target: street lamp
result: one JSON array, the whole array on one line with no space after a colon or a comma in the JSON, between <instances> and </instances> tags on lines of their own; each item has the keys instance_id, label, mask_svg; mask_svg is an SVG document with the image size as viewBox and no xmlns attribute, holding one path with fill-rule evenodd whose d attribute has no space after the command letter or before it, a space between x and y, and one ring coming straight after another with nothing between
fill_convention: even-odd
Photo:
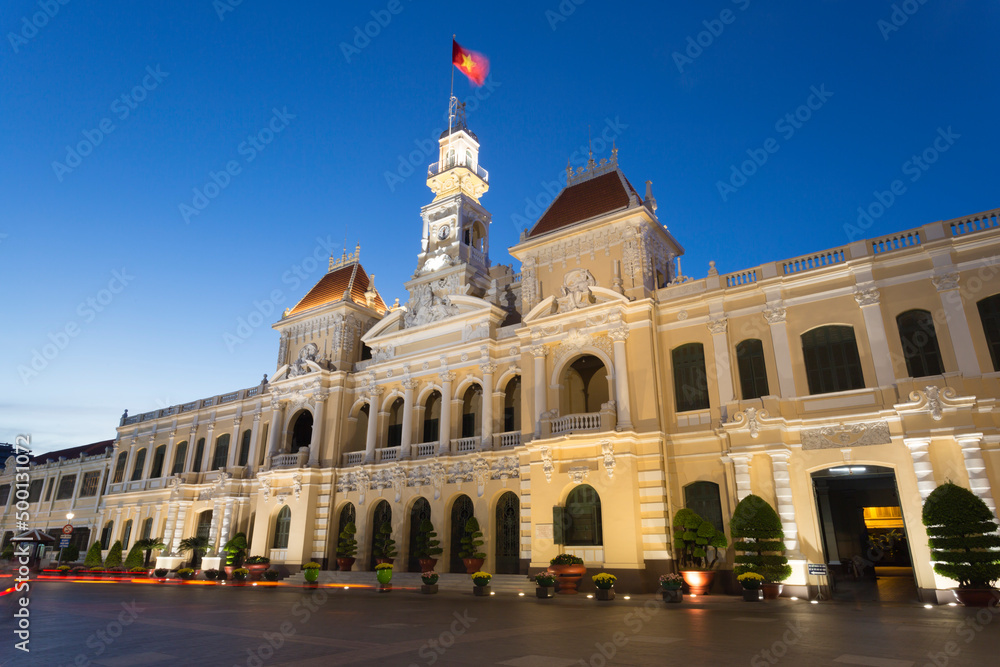
<instances>
[{"instance_id":1,"label":"street lamp","mask_svg":"<svg viewBox=\"0 0 1000 667\"><path fill-rule=\"evenodd\" d=\"M63 547L60 547L59 551L59 555L56 563L61 563L62 561ZM71 511L65 516L68 522L72 520L75 515Z\"/></svg>"}]
</instances>

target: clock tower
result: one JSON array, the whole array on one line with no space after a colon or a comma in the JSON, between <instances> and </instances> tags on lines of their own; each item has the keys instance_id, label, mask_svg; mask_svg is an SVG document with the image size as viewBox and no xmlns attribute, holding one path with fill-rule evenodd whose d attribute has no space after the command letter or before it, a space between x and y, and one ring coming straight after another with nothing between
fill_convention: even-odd
<instances>
[{"instance_id":1,"label":"clock tower","mask_svg":"<svg viewBox=\"0 0 1000 667\"><path fill-rule=\"evenodd\" d=\"M406 321L407 326L417 326L428 322L429 312L435 313L434 319L440 319L449 313L449 295L459 294L482 297L490 286L489 233L491 215L480 203L479 198L489 189L488 172L479 165L479 138L466 126L464 106L453 98L450 117L450 127L439 136L439 160L428 168L427 185L435 195L433 201L421 209L423 227L418 266L412 280L405 284L410 296ZM428 303L436 307L427 309Z\"/></svg>"}]
</instances>

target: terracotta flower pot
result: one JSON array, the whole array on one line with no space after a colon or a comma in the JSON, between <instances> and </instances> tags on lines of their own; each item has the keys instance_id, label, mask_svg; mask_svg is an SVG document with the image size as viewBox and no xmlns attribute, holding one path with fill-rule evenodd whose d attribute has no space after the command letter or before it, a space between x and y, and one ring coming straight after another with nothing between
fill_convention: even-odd
<instances>
[{"instance_id":1,"label":"terracotta flower pot","mask_svg":"<svg viewBox=\"0 0 1000 667\"><path fill-rule=\"evenodd\" d=\"M386 563L389 564L393 564L394 562L394 558L376 558L375 561L376 564L382 564Z\"/></svg>"},{"instance_id":2,"label":"terracotta flower pot","mask_svg":"<svg viewBox=\"0 0 1000 667\"><path fill-rule=\"evenodd\" d=\"M582 578L586 571L585 565L573 564L569 565L550 565L546 570L556 576L557 582L557 592L561 594L578 594L577 589Z\"/></svg>"},{"instance_id":3,"label":"terracotta flower pot","mask_svg":"<svg viewBox=\"0 0 1000 667\"><path fill-rule=\"evenodd\" d=\"M715 576L715 571L699 570L682 570L680 573L685 582L688 586L691 595L708 595L711 589Z\"/></svg>"},{"instance_id":4,"label":"terracotta flower pot","mask_svg":"<svg viewBox=\"0 0 1000 667\"><path fill-rule=\"evenodd\" d=\"M433 571L438 559L434 558L418 558L419 563L420 571L423 572Z\"/></svg>"},{"instance_id":5,"label":"terracotta flower pot","mask_svg":"<svg viewBox=\"0 0 1000 667\"><path fill-rule=\"evenodd\" d=\"M244 567L249 570L249 577L251 581L259 581L261 578L264 571L268 569L270 565L266 563L261 563L259 564L253 564L245 565Z\"/></svg>"},{"instance_id":6,"label":"terracotta flower pot","mask_svg":"<svg viewBox=\"0 0 1000 667\"><path fill-rule=\"evenodd\" d=\"M986 588L988 589L953 589L953 592L958 602L967 607L992 607L1000 603L1000 590Z\"/></svg>"},{"instance_id":7,"label":"terracotta flower pot","mask_svg":"<svg viewBox=\"0 0 1000 667\"><path fill-rule=\"evenodd\" d=\"M777 583L764 583L760 586L763 593L763 598L766 600L771 600L778 599L783 589L783 584Z\"/></svg>"},{"instance_id":8,"label":"terracotta flower pot","mask_svg":"<svg viewBox=\"0 0 1000 667\"><path fill-rule=\"evenodd\" d=\"M485 560L480 558L463 558L462 560L466 568L466 574L472 574L481 570Z\"/></svg>"},{"instance_id":9,"label":"terracotta flower pot","mask_svg":"<svg viewBox=\"0 0 1000 667\"><path fill-rule=\"evenodd\" d=\"M338 570L346 572L351 571L351 569L356 560L354 557L347 557L343 558L337 558Z\"/></svg>"}]
</instances>

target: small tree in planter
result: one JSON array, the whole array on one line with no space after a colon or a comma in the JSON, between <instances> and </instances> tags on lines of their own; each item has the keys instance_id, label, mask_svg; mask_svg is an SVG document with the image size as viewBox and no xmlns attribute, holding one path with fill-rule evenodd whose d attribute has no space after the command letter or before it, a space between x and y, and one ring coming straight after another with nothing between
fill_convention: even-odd
<instances>
[{"instance_id":1,"label":"small tree in planter","mask_svg":"<svg viewBox=\"0 0 1000 667\"><path fill-rule=\"evenodd\" d=\"M734 571L737 577L746 573L756 573L762 577L765 599L774 599L780 592L780 583L789 577L792 572L785 555L786 549L780 519L775 511L768 503L758 496L749 494L736 506L730 525L736 554Z\"/></svg>"},{"instance_id":2,"label":"small tree in planter","mask_svg":"<svg viewBox=\"0 0 1000 667\"><path fill-rule=\"evenodd\" d=\"M338 568L342 571L349 571L354 564L357 551L356 528L354 522L350 522L345 525L344 529L339 535L337 557Z\"/></svg>"},{"instance_id":3,"label":"small tree in planter","mask_svg":"<svg viewBox=\"0 0 1000 667\"><path fill-rule=\"evenodd\" d=\"M415 557L419 560L421 572L432 571L437 561L437 556L443 552L432 523L428 518L421 522L415 539L414 552Z\"/></svg>"},{"instance_id":4,"label":"small tree in planter","mask_svg":"<svg viewBox=\"0 0 1000 667\"><path fill-rule=\"evenodd\" d=\"M101 553L102 549L102 546L99 539L92 544L85 557L84 565L87 569L103 567L103 561Z\"/></svg>"},{"instance_id":5,"label":"small tree in planter","mask_svg":"<svg viewBox=\"0 0 1000 667\"><path fill-rule=\"evenodd\" d=\"M122 554L123 548L120 539L113 544L105 560L104 565L107 570L111 570L122 566Z\"/></svg>"},{"instance_id":6,"label":"small tree in planter","mask_svg":"<svg viewBox=\"0 0 1000 667\"><path fill-rule=\"evenodd\" d=\"M223 546L222 550L226 553L224 566L226 574L231 575L234 569L242 567L245 559L248 546L246 534L242 532L238 532Z\"/></svg>"},{"instance_id":7,"label":"small tree in planter","mask_svg":"<svg viewBox=\"0 0 1000 667\"><path fill-rule=\"evenodd\" d=\"M959 586L954 593L959 602L967 606L989 606L995 604L1000 597L993 584L1000 578L1000 537L996 534L997 524L987 505L977 496L967 489L949 482L940 486L929 495L923 507L922 518L928 533L935 572L958 582Z\"/></svg>"},{"instance_id":8,"label":"small tree in planter","mask_svg":"<svg viewBox=\"0 0 1000 667\"><path fill-rule=\"evenodd\" d=\"M719 549L725 549L728 545L725 534L717 530L714 525L692 510L685 508L676 513L673 521L674 533L674 546L681 573L689 587L692 595L703 595L708 594L714 579L714 568L718 560Z\"/></svg>"},{"instance_id":9,"label":"small tree in planter","mask_svg":"<svg viewBox=\"0 0 1000 667\"><path fill-rule=\"evenodd\" d=\"M144 538L136 541L136 546L140 548L144 553L143 566L149 569L152 552L154 550L162 550L166 548L166 546L159 538Z\"/></svg>"},{"instance_id":10,"label":"small tree in planter","mask_svg":"<svg viewBox=\"0 0 1000 667\"><path fill-rule=\"evenodd\" d=\"M478 571L482 566L486 558L486 554L480 550L484 543L482 539L483 536L477 519L473 516L468 519L465 526L465 534L460 541L460 549L459 556L463 561L466 567L468 574L472 574Z\"/></svg>"},{"instance_id":11,"label":"small tree in planter","mask_svg":"<svg viewBox=\"0 0 1000 667\"><path fill-rule=\"evenodd\" d=\"M196 569L200 566L202 557L206 551L211 548L211 544L207 537L199 536L184 538L179 545L180 552L192 552L191 568Z\"/></svg>"},{"instance_id":12,"label":"small tree in planter","mask_svg":"<svg viewBox=\"0 0 1000 667\"><path fill-rule=\"evenodd\" d=\"M379 528L374 540L373 553L375 558L378 563L391 563L396 555L395 541L392 537L392 531L390 523L386 520Z\"/></svg>"}]
</instances>

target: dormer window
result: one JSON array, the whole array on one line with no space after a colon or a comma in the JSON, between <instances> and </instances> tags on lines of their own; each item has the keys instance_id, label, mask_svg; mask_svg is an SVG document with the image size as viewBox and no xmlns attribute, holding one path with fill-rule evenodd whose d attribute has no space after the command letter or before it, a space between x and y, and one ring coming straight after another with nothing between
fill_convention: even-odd
<instances>
[{"instance_id":1,"label":"dormer window","mask_svg":"<svg viewBox=\"0 0 1000 667\"><path fill-rule=\"evenodd\" d=\"M471 150L467 149L465 155L466 159L465 166L471 170L473 165L472 156Z\"/></svg>"},{"instance_id":2,"label":"dormer window","mask_svg":"<svg viewBox=\"0 0 1000 667\"><path fill-rule=\"evenodd\" d=\"M447 165L449 169L455 166L456 158L454 148L449 149L447 157Z\"/></svg>"}]
</instances>

